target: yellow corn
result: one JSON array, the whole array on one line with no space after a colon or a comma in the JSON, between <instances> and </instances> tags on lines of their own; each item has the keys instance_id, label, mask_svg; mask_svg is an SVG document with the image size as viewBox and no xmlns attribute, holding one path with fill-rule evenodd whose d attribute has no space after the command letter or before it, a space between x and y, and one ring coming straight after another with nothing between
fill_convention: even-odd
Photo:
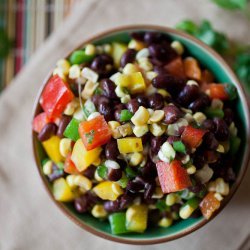
<instances>
[{"instance_id":1,"label":"yellow corn","mask_svg":"<svg viewBox=\"0 0 250 250\"><path fill-rule=\"evenodd\" d=\"M70 116L74 114L75 110L79 107L79 103L77 99L73 99L70 103L68 103L64 111L65 116L66 115L69 115Z\"/></svg>"},{"instance_id":2,"label":"yellow corn","mask_svg":"<svg viewBox=\"0 0 250 250\"><path fill-rule=\"evenodd\" d=\"M123 191L120 187L118 183L113 182L109 181L103 181L94 187L93 190L98 197L104 200L109 200L113 201L117 199L123 192Z\"/></svg>"},{"instance_id":3,"label":"yellow corn","mask_svg":"<svg viewBox=\"0 0 250 250\"><path fill-rule=\"evenodd\" d=\"M56 180L53 183L52 191L55 199L58 201L65 202L69 202L73 200L75 198L74 195L71 190L69 186L65 180L64 178L60 178Z\"/></svg>"},{"instance_id":4,"label":"yellow corn","mask_svg":"<svg viewBox=\"0 0 250 250\"><path fill-rule=\"evenodd\" d=\"M92 208L91 213L95 218L104 218L108 215L107 214L106 210L105 210L103 205L97 204Z\"/></svg>"},{"instance_id":5,"label":"yellow corn","mask_svg":"<svg viewBox=\"0 0 250 250\"><path fill-rule=\"evenodd\" d=\"M92 164L97 167L98 166L101 164L101 158L99 156Z\"/></svg>"},{"instance_id":6,"label":"yellow corn","mask_svg":"<svg viewBox=\"0 0 250 250\"><path fill-rule=\"evenodd\" d=\"M148 71L147 73L146 71L146 78L150 81L152 81L158 74L156 72L152 71Z\"/></svg>"},{"instance_id":7,"label":"yellow corn","mask_svg":"<svg viewBox=\"0 0 250 250\"><path fill-rule=\"evenodd\" d=\"M69 78L72 79L76 79L80 77L81 70L80 69L79 65L72 65L69 70Z\"/></svg>"},{"instance_id":8,"label":"yellow corn","mask_svg":"<svg viewBox=\"0 0 250 250\"><path fill-rule=\"evenodd\" d=\"M145 71L148 72L152 70L153 70L153 66L149 59L145 57L138 59L139 67Z\"/></svg>"},{"instance_id":9,"label":"yellow corn","mask_svg":"<svg viewBox=\"0 0 250 250\"><path fill-rule=\"evenodd\" d=\"M129 164L132 166L136 166L138 165L142 162L143 158L143 154L136 152L137 153L133 153L129 155Z\"/></svg>"},{"instance_id":10,"label":"yellow corn","mask_svg":"<svg viewBox=\"0 0 250 250\"><path fill-rule=\"evenodd\" d=\"M60 140L60 142L59 149L62 156L65 157L70 153L72 148L71 147L72 140L68 138L64 138Z\"/></svg>"},{"instance_id":11,"label":"yellow corn","mask_svg":"<svg viewBox=\"0 0 250 250\"><path fill-rule=\"evenodd\" d=\"M131 75L130 74L138 72L139 70L138 66L134 64L130 63L128 63L123 69L123 74L127 75Z\"/></svg>"},{"instance_id":12,"label":"yellow corn","mask_svg":"<svg viewBox=\"0 0 250 250\"><path fill-rule=\"evenodd\" d=\"M164 195L162 191L161 187L157 186L155 189L155 191L152 196L153 199L161 199Z\"/></svg>"},{"instance_id":13,"label":"yellow corn","mask_svg":"<svg viewBox=\"0 0 250 250\"><path fill-rule=\"evenodd\" d=\"M113 130L122 125L118 122L116 121L109 121L108 124L111 130Z\"/></svg>"},{"instance_id":14,"label":"yellow corn","mask_svg":"<svg viewBox=\"0 0 250 250\"><path fill-rule=\"evenodd\" d=\"M58 59L56 66L57 64L57 67L61 70L64 75L67 75L69 72L70 67L70 63L65 59L60 59L59 61Z\"/></svg>"},{"instance_id":15,"label":"yellow corn","mask_svg":"<svg viewBox=\"0 0 250 250\"><path fill-rule=\"evenodd\" d=\"M166 126L161 124L153 123L152 125L151 123L149 129L151 133L155 136L160 136L164 134L166 130Z\"/></svg>"},{"instance_id":16,"label":"yellow corn","mask_svg":"<svg viewBox=\"0 0 250 250\"><path fill-rule=\"evenodd\" d=\"M159 122L163 119L165 114L163 110L155 110L151 116L150 115L149 123L155 123Z\"/></svg>"},{"instance_id":17,"label":"yellow corn","mask_svg":"<svg viewBox=\"0 0 250 250\"><path fill-rule=\"evenodd\" d=\"M148 121L150 116L148 110L142 106L140 106L138 110L136 112L131 119L132 123L137 126L141 126L147 124Z\"/></svg>"},{"instance_id":18,"label":"yellow corn","mask_svg":"<svg viewBox=\"0 0 250 250\"><path fill-rule=\"evenodd\" d=\"M167 206L171 206L178 202L179 201L179 197L178 195L174 193L171 193L167 195L166 198L166 204Z\"/></svg>"},{"instance_id":19,"label":"yellow corn","mask_svg":"<svg viewBox=\"0 0 250 250\"><path fill-rule=\"evenodd\" d=\"M145 48L145 44L142 42L132 39L129 43L128 46L128 48L137 50L138 51L144 48Z\"/></svg>"},{"instance_id":20,"label":"yellow corn","mask_svg":"<svg viewBox=\"0 0 250 250\"><path fill-rule=\"evenodd\" d=\"M143 151L143 147L141 138L131 137L125 137L127 138L117 139L118 148L120 153L123 154L138 152L139 152Z\"/></svg>"},{"instance_id":21,"label":"yellow corn","mask_svg":"<svg viewBox=\"0 0 250 250\"><path fill-rule=\"evenodd\" d=\"M217 152L221 153L225 153L225 150L222 144L219 144L216 150Z\"/></svg>"},{"instance_id":22,"label":"yellow corn","mask_svg":"<svg viewBox=\"0 0 250 250\"><path fill-rule=\"evenodd\" d=\"M130 123L126 123L122 125L117 127L116 129L117 129L122 136L123 137L130 135L133 133L131 124Z\"/></svg>"},{"instance_id":23,"label":"yellow corn","mask_svg":"<svg viewBox=\"0 0 250 250\"><path fill-rule=\"evenodd\" d=\"M219 193L215 193L214 196L218 201L222 201L223 200L223 196Z\"/></svg>"},{"instance_id":24,"label":"yellow corn","mask_svg":"<svg viewBox=\"0 0 250 250\"><path fill-rule=\"evenodd\" d=\"M190 217L194 210L194 208L187 204L182 207L181 208L179 212L179 214L182 219L186 219Z\"/></svg>"},{"instance_id":25,"label":"yellow corn","mask_svg":"<svg viewBox=\"0 0 250 250\"><path fill-rule=\"evenodd\" d=\"M141 137L149 131L148 126L149 125L144 124L146 125L138 126L134 126L133 130L133 134L134 133L136 137Z\"/></svg>"},{"instance_id":26,"label":"yellow corn","mask_svg":"<svg viewBox=\"0 0 250 250\"><path fill-rule=\"evenodd\" d=\"M165 217L161 219L160 220L158 223L159 226L162 227L166 228L167 227L171 226L173 222L173 219L171 218Z\"/></svg>"},{"instance_id":27,"label":"yellow corn","mask_svg":"<svg viewBox=\"0 0 250 250\"><path fill-rule=\"evenodd\" d=\"M81 94L82 98L85 99L85 100L90 98L91 97L98 86L98 83L95 83L89 80L88 80L85 85L83 90Z\"/></svg>"},{"instance_id":28,"label":"yellow corn","mask_svg":"<svg viewBox=\"0 0 250 250\"><path fill-rule=\"evenodd\" d=\"M65 81L66 81L66 76L64 74L62 69L57 67L56 67L53 72L53 75L57 75L62 79Z\"/></svg>"},{"instance_id":29,"label":"yellow corn","mask_svg":"<svg viewBox=\"0 0 250 250\"><path fill-rule=\"evenodd\" d=\"M131 99L130 95L126 94L125 96L121 97L120 101L121 99L121 103L125 104L129 102Z\"/></svg>"},{"instance_id":30,"label":"yellow corn","mask_svg":"<svg viewBox=\"0 0 250 250\"><path fill-rule=\"evenodd\" d=\"M196 112L193 116L194 119L198 124L202 124L207 118L202 112Z\"/></svg>"},{"instance_id":31,"label":"yellow corn","mask_svg":"<svg viewBox=\"0 0 250 250\"><path fill-rule=\"evenodd\" d=\"M182 55L184 52L184 48L182 44L178 41L174 41L171 43L171 47L175 50L178 55Z\"/></svg>"},{"instance_id":32,"label":"yellow corn","mask_svg":"<svg viewBox=\"0 0 250 250\"><path fill-rule=\"evenodd\" d=\"M119 67L120 65L120 61L122 56L125 52L127 50L127 46L124 44L115 42L113 43L112 44L112 56L116 67Z\"/></svg>"},{"instance_id":33,"label":"yellow corn","mask_svg":"<svg viewBox=\"0 0 250 250\"><path fill-rule=\"evenodd\" d=\"M94 83L96 83L98 79L98 77L99 77L97 73L91 69L87 67L84 67L81 72L81 76L90 81Z\"/></svg>"},{"instance_id":34,"label":"yellow corn","mask_svg":"<svg viewBox=\"0 0 250 250\"><path fill-rule=\"evenodd\" d=\"M144 232L147 227L148 208L146 205L139 205L135 204L128 208L126 212L126 226L127 230L134 232Z\"/></svg>"},{"instance_id":35,"label":"yellow corn","mask_svg":"<svg viewBox=\"0 0 250 250\"><path fill-rule=\"evenodd\" d=\"M83 143L81 139L78 139L75 144L73 149L71 159L74 163L76 166L76 167L80 172L84 170L99 158L99 156L102 150L100 147L87 151L85 148Z\"/></svg>"},{"instance_id":36,"label":"yellow corn","mask_svg":"<svg viewBox=\"0 0 250 250\"><path fill-rule=\"evenodd\" d=\"M43 166L43 173L46 175L48 175L52 173L52 169L53 163L51 160L48 160Z\"/></svg>"},{"instance_id":37,"label":"yellow corn","mask_svg":"<svg viewBox=\"0 0 250 250\"><path fill-rule=\"evenodd\" d=\"M61 162L63 159L63 157L60 152L59 148L60 142L60 138L57 136L52 136L51 138L47 140L42 142L42 144L46 152L51 160L56 163Z\"/></svg>"},{"instance_id":38,"label":"yellow corn","mask_svg":"<svg viewBox=\"0 0 250 250\"><path fill-rule=\"evenodd\" d=\"M121 74L117 75L117 76L115 80L115 83L117 86L124 87L128 88L129 87L131 82L130 75Z\"/></svg>"},{"instance_id":39,"label":"yellow corn","mask_svg":"<svg viewBox=\"0 0 250 250\"><path fill-rule=\"evenodd\" d=\"M94 55L96 51L95 46L92 44L87 44L85 48L85 54L88 55Z\"/></svg>"},{"instance_id":40,"label":"yellow corn","mask_svg":"<svg viewBox=\"0 0 250 250\"><path fill-rule=\"evenodd\" d=\"M191 175L196 173L196 167L193 165L191 165L191 166L187 168L187 172L190 176Z\"/></svg>"}]
</instances>

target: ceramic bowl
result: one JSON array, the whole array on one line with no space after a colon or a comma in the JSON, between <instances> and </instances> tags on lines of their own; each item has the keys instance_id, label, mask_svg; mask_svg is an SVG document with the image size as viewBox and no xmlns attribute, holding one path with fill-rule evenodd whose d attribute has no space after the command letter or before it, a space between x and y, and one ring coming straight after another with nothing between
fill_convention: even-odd
<instances>
[{"instance_id":1,"label":"ceramic bowl","mask_svg":"<svg viewBox=\"0 0 250 250\"><path fill-rule=\"evenodd\" d=\"M238 153L237 162L235 165L235 170L237 173L237 179L231 188L230 194L225 198L219 210L214 214L212 218L219 214L230 200L239 186L246 171L249 160L249 146L250 130L249 113L245 95L239 82L235 75L223 59L213 50L200 41L184 33L170 28L157 26L145 25L137 25L117 28L106 31L86 40L83 40L79 48L88 43L101 44L114 41L127 42L129 38L129 33L136 31L158 31L166 34L173 39L181 42L185 47L189 54L198 59L200 63L210 70L215 76L218 82L226 82L234 85L238 88L239 97L235 107L237 113L240 136L242 140L241 147ZM178 222L168 228L159 228L147 229L143 234L134 233L119 235L112 235L110 229L108 222L103 222L98 220L87 214L78 214L71 204L61 203L54 200L51 190L51 185L43 174L41 164L45 154L34 132L32 137L34 159L43 183L49 195L53 201L64 214L83 229L103 238L121 243L136 244L152 244L164 242L177 239L194 231L200 228L210 221L208 221L202 217L198 218L191 218ZM38 100L47 81L51 75L50 73L45 80L38 95L35 103L33 116L37 115L41 110ZM61 56L67 57L66 54Z\"/></svg>"}]
</instances>

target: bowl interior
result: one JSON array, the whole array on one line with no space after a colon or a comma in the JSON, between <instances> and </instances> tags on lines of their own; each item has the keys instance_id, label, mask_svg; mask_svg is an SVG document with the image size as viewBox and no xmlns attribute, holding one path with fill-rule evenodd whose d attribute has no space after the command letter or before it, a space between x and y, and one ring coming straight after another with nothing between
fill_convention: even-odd
<instances>
[{"instance_id":1,"label":"bowl interior","mask_svg":"<svg viewBox=\"0 0 250 250\"><path fill-rule=\"evenodd\" d=\"M104 237L110 238L111 235L112 239L118 241L124 241L133 243L145 241L152 242L161 241L177 237L190 231L205 223L204 217L196 218L192 218L178 222L169 228L154 228L148 229L144 234L138 234L134 233L116 236L112 235L111 234L110 228L108 222L103 222L96 219L89 215L76 213L72 205L68 204L59 204L67 213L69 215L77 220L77 223L90 230ZM172 31L168 31L159 28L160 31L169 35L172 39L179 40L185 47L187 54L191 55L198 59L202 65L206 66L215 76L218 82L227 82L236 85L236 80L232 74L225 69L223 63L219 60L204 47L193 40ZM243 175L239 172L243 171L241 168L244 154L245 154L247 145L246 140L247 127L246 116L242 102L239 100L243 98L241 95L236 104L237 117L238 121L237 126L241 126L239 128L240 136L242 140L239 156L237 159L236 164L234 164L236 172L240 175ZM130 32L138 30L144 31L151 30L151 28L147 29L143 28L132 28L114 32L112 33L103 35L97 39L91 41L96 44L101 44L115 41L128 42ZM46 156L38 140L33 136L36 158L40 173L41 173L41 162ZM48 188L51 189L51 185L43 175L42 177L45 183ZM37 108L36 113L39 113L39 108Z\"/></svg>"}]
</instances>

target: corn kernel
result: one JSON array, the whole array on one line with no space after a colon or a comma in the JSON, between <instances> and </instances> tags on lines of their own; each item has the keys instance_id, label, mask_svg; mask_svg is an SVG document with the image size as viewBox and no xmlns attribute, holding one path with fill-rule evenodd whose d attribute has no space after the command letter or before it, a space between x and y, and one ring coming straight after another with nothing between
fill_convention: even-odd
<instances>
[{"instance_id":1,"label":"corn kernel","mask_svg":"<svg viewBox=\"0 0 250 250\"><path fill-rule=\"evenodd\" d=\"M108 124L111 130L113 130L118 127L122 125L118 122L116 121L109 121Z\"/></svg>"},{"instance_id":2,"label":"corn kernel","mask_svg":"<svg viewBox=\"0 0 250 250\"><path fill-rule=\"evenodd\" d=\"M129 87L131 82L130 75L120 74L118 75L117 75L115 83L117 86L124 87L128 88Z\"/></svg>"},{"instance_id":3,"label":"corn kernel","mask_svg":"<svg viewBox=\"0 0 250 250\"><path fill-rule=\"evenodd\" d=\"M130 154L129 157L129 163L131 166L135 166L139 165L142 161L143 159L143 155L141 153L137 152Z\"/></svg>"},{"instance_id":4,"label":"corn kernel","mask_svg":"<svg viewBox=\"0 0 250 250\"><path fill-rule=\"evenodd\" d=\"M72 65L69 70L69 78L72 79L76 79L80 77L80 69L79 65Z\"/></svg>"},{"instance_id":5,"label":"corn kernel","mask_svg":"<svg viewBox=\"0 0 250 250\"><path fill-rule=\"evenodd\" d=\"M153 115L154 111L153 109L149 108L147 109L151 117Z\"/></svg>"},{"instance_id":6,"label":"corn kernel","mask_svg":"<svg viewBox=\"0 0 250 250\"><path fill-rule=\"evenodd\" d=\"M109 44L104 44L103 47L103 51L107 54L111 54L112 52L112 46Z\"/></svg>"},{"instance_id":7,"label":"corn kernel","mask_svg":"<svg viewBox=\"0 0 250 250\"><path fill-rule=\"evenodd\" d=\"M100 157L96 159L92 164L97 167L98 166L101 164L101 158Z\"/></svg>"},{"instance_id":8,"label":"corn kernel","mask_svg":"<svg viewBox=\"0 0 250 250\"><path fill-rule=\"evenodd\" d=\"M161 199L164 195L162 191L161 187L157 186L155 189L155 190L152 196L153 199Z\"/></svg>"},{"instance_id":9,"label":"corn kernel","mask_svg":"<svg viewBox=\"0 0 250 250\"><path fill-rule=\"evenodd\" d=\"M208 118L201 112L196 112L193 116L193 117L197 124L201 124Z\"/></svg>"},{"instance_id":10,"label":"corn kernel","mask_svg":"<svg viewBox=\"0 0 250 250\"><path fill-rule=\"evenodd\" d=\"M145 71L147 72L152 70L153 69L153 65L152 64L148 58L143 57L143 58L138 59L139 67Z\"/></svg>"},{"instance_id":11,"label":"corn kernel","mask_svg":"<svg viewBox=\"0 0 250 250\"><path fill-rule=\"evenodd\" d=\"M183 208L182 206L179 212L179 214L182 219L186 219L190 217L194 210L191 206L187 204L188 205L184 205Z\"/></svg>"},{"instance_id":12,"label":"corn kernel","mask_svg":"<svg viewBox=\"0 0 250 250\"><path fill-rule=\"evenodd\" d=\"M164 162L169 163L170 161L170 159L165 156L161 150L159 150L158 155L159 159Z\"/></svg>"},{"instance_id":13,"label":"corn kernel","mask_svg":"<svg viewBox=\"0 0 250 250\"><path fill-rule=\"evenodd\" d=\"M137 126L141 126L145 124L147 124L148 121L150 116L148 110L142 106L140 106L138 110L136 112L131 119L132 123Z\"/></svg>"},{"instance_id":14,"label":"corn kernel","mask_svg":"<svg viewBox=\"0 0 250 250\"><path fill-rule=\"evenodd\" d=\"M45 175L49 175L53 172L52 171L53 162L50 160L46 162L43 166L43 172Z\"/></svg>"},{"instance_id":15,"label":"corn kernel","mask_svg":"<svg viewBox=\"0 0 250 250\"><path fill-rule=\"evenodd\" d=\"M85 53L86 55L90 55L90 56L95 54L96 50L94 45L92 44L87 44L85 48Z\"/></svg>"},{"instance_id":16,"label":"corn kernel","mask_svg":"<svg viewBox=\"0 0 250 250\"><path fill-rule=\"evenodd\" d=\"M169 135L178 136L180 133L179 128L180 130L180 127L186 126L188 125L188 121L186 119L182 118L180 118L177 122L172 124L168 125L167 130L167 134Z\"/></svg>"},{"instance_id":17,"label":"corn kernel","mask_svg":"<svg viewBox=\"0 0 250 250\"><path fill-rule=\"evenodd\" d=\"M125 137L132 134L133 132L132 127L130 123L126 123L122 125L117 127L116 129L118 130L119 134L121 134L123 138L124 137Z\"/></svg>"},{"instance_id":18,"label":"corn kernel","mask_svg":"<svg viewBox=\"0 0 250 250\"><path fill-rule=\"evenodd\" d=\"M215 193L214 196L218 201L222 201L223 199L222 195L219 193Z\"/></svg>"},{"instance_id":19,"label":"corn kernel","mask_svg":"<svg viewBox=\"0 0 250 250\"><path fill-rule=\"evenodd\" d=\"M178 55L182 55L184 52L184 48L182 44L178 41L173 41L170 46L175 50Z\"/></svg>"},{"instance_id":20,"label":"corn kernel","mask_svg":"<svg viewBox=\"0 0 250 250\"><path fill-rule=\"evenodd\" d=\"M80 121L86 120L85 119L85 113L84 115L83 111L81 107L79 107L74 111L73 115L73 119L74 118Z\"/></svg>"},{"instance_id":21,"label":"corn kernel","mask_svg":"<svg viewBox=\"0 0 250 250\"><path fill-rule=\"evenodd\" d=\"M217 152L221 153L225 153L225 150L222 144L219 144L216 150Z\"/></svg>"},{"instance_id":22,"label":"corn kernel","mask_svg":"<svg viewBox=\"0 0 250 250\"><path fill-rule=\"evenodd\" d=\"M92 208L91 213L95 218L104 218L108 215L107 214L106 210L105 210L103 205L97 204Z\"/></svg>"},{"instance_id":23,"label":"corn kernel","mask_svg":"<svg viewBox=\"0 0 250 250\"><path fill-rule=\"evenodd\" d=\"M190 161L190 157L187 153L181 160L182 164L186 164Z\"/></svg>"},{"instance_id":24,"label":"corn kernel","mask_svg":"<svg viewBox=\"0 0 250 250\"><path fill-rule=\"evenodd\" d=\"M67 104L67 105L64 111L64 114L67 115L71 116L79 106L79 104L77 100L75 98L74 100Z\"/></svg>"},{"instance_id":25,"label":"corn kernel","mask_svg":"<svg viewBox=\"0 0 250 250\"><path fill-rule=\"evenodd\" d=\"M60 59L58 62L57 60L57 64L56 64L59 69L61 70L64 75L67 75L69 72L70 67L70 63L65 59Z\"/></svg>"},{"instance_id":26,"label":"corn kernel","mask_svg":"<svg viewBox=\"0 0 250 250\"><path fill-rule=\"evenodd\" d=\"M131 99L130 95L126 94L128 95L126 95L122 97L121 98L121 103L125 104L129 102Z\"/></svg>"},{"instance_id":27,"label":"corn kernel","mask_svg":"<svg viewBox=\"0 0 250 250\"><path fill-rule=\"evenodd\" d=\"M229 127L229 129L230 135L235 136L236 136L238 131L236 127L234 122L232 122Z\"/></svg>"},{"instance_id":28,"label":"corn kernel","mask_svg":"<svg viewBox=\"0 0 250 250\"><path fill-rule=\"evenodd\" d=\"M110 160L106 160L104 164L107 168L115 169L119 169L120 167L120 166L116 161Z\"/></svg>"},{"instance_id":29,"label":"corn kernel","mask_svg":"<svg viewBox=\"0 0 250 250\"><path fill-rule=\"evenodd\" d=\"M89 80L86 83L82 92L81 95L83 99L87 99L91 97L98 86L98 83L95 83Z\"/></svg>"},{"instance_id":30,"label":"corn kernel","mask_svg":"<svg viewBox=\"0 0 250 250\"><path fill-rule=\"evenodd\" d=\"M81 72L82 77L83 77L92 82L95 83L97 82L99 76L98 75L96 72L87 67L84 67Z\"/></svg>"},{"instance_id":31,"label":"corn kernel","mask_svg":"<svg viewBox=\"0 0 250 250\"><path fill-rule=\"evenodd\" d=\"M228 141L224 141L222 142L219 143L224 147L225 154L226 153L229 151L230 147L230 142Z\"/></svg>"},{"instance_id":32,"label":"corn kernel","mask_svg":"<svg viewBox=\"0 0 250 250\"><path fill-rule=\"evenodd\" d=\"M163 110L155 110L151 116L150 117L149 122L154 123L156 123L162 120L163 119L165 114Z\"/></svg>"},{"instance_id":33,"label":"corn kernel","mask_svg":"<svg viewBox=\"0 0 250 250\"><path fill-rule=\"evenodd\" d=\"M166 204L167 206L171 206L175 204L176 203L177 203L179 196L178 195L174 193L171 193L167 195L166 198Z\"/></svg>"},{"instance_id":34,"label":"corn kernel","mask_svg":"<svg viewBox=\"0 0 250 250\"><path fill-rule=\"evenodd\" d=\"M117 182L113 182L112 185L112 190L114 193L115 194L119 196L122 194L123 194L123 190Z\"/></svg>"},{"instance_id":35,"label":"corn kernel","mask_svg":"<svg viewBox=\"0 0 250 250\"><path fill-rule=\"evenodd\" d=\"M187 173L190 175L194 174L196 171L196 167L193 165L191 165L191 166L187 168Z\"/></svg>"},{"instance_id":36,"label":"corn kernel","mask_svg":"<svg viewBox=\"0 0 250 250\"><path fill-rule=\"evenodd\" d=\"M161 221L158 222L158 226L166 228L167 227L171 226L173 222L173 219L171 218L165 217L159 220Z\"/></svg>"},{"instance_id":37,"label":"corn kernel","mask_svg":"<svg viewBox=\"0 0 250 250\"><path fill-rule=\"evenodd\" d=\"M149 125L144 124L146 125L138 126L134 126L133 130L133 134L134 133L136 137L141 137L149 131L148 126Z\"/></svg>"},{"instance_id":38,"label":"corn kernel","mask_svg":"<svg viewBox=\"0 0 250 250\"><path fill-rule=\"evenodd\" d=\"M71 152L72 148L71 146L72 140L68 138L64 138L60 140L59 149L60 152L63 157L65 157Z\"/></svg>"},{"instance_id":39,"label":"corn kernel","mask_svg":"<svg viewBox=\"0 0 250 250\"><path fill-rule=\"evenodd\" d=\"M131 94L135 94L143 92L146 90L146 86L144 78L141 72L135 72L137 73L132 73L130 76L131 83L129 87L129 90Z\"/></svg>"},{"instance_id":40,"label":"corn kernel","mask_svg":"<svg viewBox=\"0 0 250 250\"><path fill-rule=\"evenodd\" d=\"M150 132L155 136L160 136L164 134L166 130L166 126L161 124L153 123L154 124L150 124Z\"/></svg>"},{"instance_id":41,"label":"corn kernel","mask_svg":"<svg viewBox=\"0 0 250 250\"><path fill-rule=\"evenodd\" d=\"M205 164L202 168L196 171L195 176L199 181L203 184L207 183L212 177L214 172L208 165L209 164Z\"/></svg>"},{"instance_id":42,"label":"corn kernel","mask_svg":"<svg viewBox=\"0 0 250 250\"><path fill-rule=\"evenodd\" d=\"M187 120L188 123L192 123L194 120L193 116L191 115L193 114L187 113L184 115L184 119Z\"/></svg>"},{"instance_id":43,"label":"corn kernel","mask_svg":"<svg viewBox=\"0 0 250 250\"><path fill-rule=\"evenodd\" d=\"M138 72L139 70L138 66L135 65L131 63L128 63L128 65L127 63L123 69L123 74L127 75L131 75L130 74Z\"/></svg>"},{"instance_id":44,"label":"corn kernel","mask_svg":"<svg viewBox=\"0 0 250 250\"><path fill-rule=\"evenodd\" d=\"M223 102L219 99L212 99L211 106L212 108L219 109L223 109Z\"/></svg>"},{"instance_id":45,"label":"corn kernel","mask_svg":"<svg viewBox=\"0 0 250 250\"><path fill-rule=\"evenodd\" d=\"M161 94L163 97L170 97L171 96L168 91L167 91L163 89L158 89L157 93Z\"/></svg>"},{"instance_id":46,"label":"corn kernel","mask_svg":"<svg viewBox=\"0 0 250 250\"><path fill-rule=\"evenodd\" d=\"M114 74L110 77L110 81L111 79L115 84L118 78L119 80L119 77L121 74L122 73L118 72Z\"/></svg>"},{"instance_id":47,"label":"corn kernel","mask_svg":"<svg viewBox=\"0 0 250 250\"><path fill-rule=\"evenodd\" d=\"M169 142L165 142L165 144L164 142L160 149L161 152L162 150L163 155L169 159L174 159L176 154L176 153L172 146Z\"/></svg>"},{"instance_id":48,"label":"corn kernel","mask_svg":"<svg viewBox=\"0 0 250 250\"><path fill-rule=\"evenodd\" d=\"M84 176L80 175L68 175L66 178L66 180L68 184L71 188L72 189L76 188L77 187L78 187L85 191L85 192L91 189L92 187L92 183L89 179Z\"/></svg>"},{"instance_id":49,"label":"corn kernel","mask_svg":"<svg viewBox=\"0 0 250 250\"><path fill-rule=\"evenodd\" d=\"M229 193L229 184L224 181L225 180L221 178L217 178L215 181L216 185L216 192L222 194L224 196L228 195Z\"/></svg>"},{"instance_id":50,"label":"corn kernel","mask_svg":"<svg viewBox=\"0 0 250 250\"><path fill-rule=\"evenodd\" d=\"M146 78L150 81L152 81L158 74L156 72L152 71L148 71L147 73L146 71Z\"/></svg>"},{"instance_id":51,"label":"corn kernel","mask_svg":"<svg viewBox=\"0 0 250 250\"><path fill-rule=\"evenodd\" d=\"M120 98L124 97L128 94L127 93L123 87L119 86L118 85L115 89L115 91L116 95Z\"/></svg>"},{"instance_id":52,"label":"corn kernel","mask_svg":"<svg viewBox=\"0 0 250 250\"><path fill-rule=\"evenodd\" d=\"M145 49L145 44L142 42L132 39L129 43L128 46L128 48L137 50L138 51L143 49L144 47Z\"/></svg>"},{"instance_id":53,"label":"corn kernel","mask_svg":"<svg viewBox=\"0 0 250 250\"><path fill-rule=\"evenodd\" d=\"M137 52L136 56L136 60L138 60L142 58L146 58L149 57L150 53L149 54L149 49L148 48L145 48L141 49L141 50Z\"/></svg>"},{"instance_id":54,"label":"corn kernel","mask_svg":"<svg viewBox=\"0 0 250 250\"><path fill-rule=\"evenodd\" d=\"M75 196L73 192L71 190L69 186L64 178L58 178L60 179L56 179L53 183L52 190L54 197L57 201L65 202L69 202L73 200L74 200Z\"/></svg>"},{"instance_id":55,"label":"corn kernel","mask_svg":"<svg viewBox=\"0 0 250 250\"><path fill-rule=\"evenodd\" d=\"M102 182L103 180L98 174L97 169L94 174L94 179L98 182Z\"/></svg>"},{"instance_id":56,"label":"corn kernel","mask_svg":"<svg viewBox=\"0 0 250 250\"><path fill-rule=\"evenodd\" d=\"M58 75L62 80L66 81L66 78L62 70L63 69L61 69L57 67L56 67L53 72L53 76L56 75Z\"/></svg>"},{"instance_id":57,"label":"corn kernel","mask_svg":"<svg viewBox=\"0 0 250 250\"><path fill-rule=\"evenodd\" d=\"M131 137L125 137L127 138L117 139L117 143L119 151L122 154L132 153L137 152L141 152L143 151L143 147L141 138Z\"/></svg>"}]
</instances>

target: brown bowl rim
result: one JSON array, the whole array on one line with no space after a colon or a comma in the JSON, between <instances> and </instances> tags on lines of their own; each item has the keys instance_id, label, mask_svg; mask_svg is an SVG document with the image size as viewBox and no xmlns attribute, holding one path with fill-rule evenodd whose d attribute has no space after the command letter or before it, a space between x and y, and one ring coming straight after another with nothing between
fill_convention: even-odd
<instances>
[{"instance_id":1,"label":"brown bowl rim","mask_svg":"<svg viewBox=\"0 0 250 250\"><path fill-rule=\"evenodd\" d=\"M207 45L192 36L181 31L164 26L144 24L140 24L134 25L121 26L109 29L96 35L92 36L88 39L84 39L76 49L101 38L116 32L139 30L151 30L160 31L180 36L202 47L212 55L223 67L225 71L227 71L233 80L241 97L241 101L246 118L246 132L247 136L246 141L246 149L243 156L242 166L235 182L228 196L224 200L221 206L209 220L203 219L195 225L183 230L176 234L159 238L146 240L144 239L139 239L135 240L129 238L117 237L107 234L92 227L79 220L76 216L66 210L63 204L55 200L47 184L45 177L42 172L40 167L40 163L38 159L38 155L35 149L35 132L32 130L32 141L33 157L44 186L49 196L65 215L72 220L72 221L83 229L95 235L105 239L120 243L139 245L159 244L180 238L197 230L209 222L218 215L229 202L231 200L239 186L247 170L250 158L249 154L250 136L250 130L249 126L250 122L249 112L248 108L246 95L243 88L242 88L238 79L232 70L221 56ZM39 99L44 88L48 80L51 77L52 73L51 71L44 80L37 96L34 104L32 117L33 119L40 109L39 104ZM70 51L64 58L68 57L72 51Z\"/></svg>"}]
</instances>

